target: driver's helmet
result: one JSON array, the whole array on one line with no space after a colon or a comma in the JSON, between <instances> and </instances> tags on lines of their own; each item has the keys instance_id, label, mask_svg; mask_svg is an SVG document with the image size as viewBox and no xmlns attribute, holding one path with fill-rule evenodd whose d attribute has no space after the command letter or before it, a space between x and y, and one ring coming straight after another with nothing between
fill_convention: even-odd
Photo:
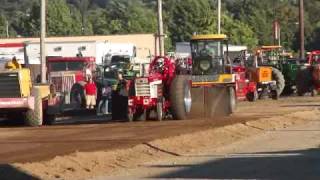
<instances>
[{"instance_id":1,"label":"driver's helmet","mask_svg":"<svg viewBox=\"0 0 320 180\"><path fill-rule=\"evenodd\" d=\"M164 58L158 58L157 62L157 66L158 68L162 68L164 65Z\"/></svg>"}]
</instances>

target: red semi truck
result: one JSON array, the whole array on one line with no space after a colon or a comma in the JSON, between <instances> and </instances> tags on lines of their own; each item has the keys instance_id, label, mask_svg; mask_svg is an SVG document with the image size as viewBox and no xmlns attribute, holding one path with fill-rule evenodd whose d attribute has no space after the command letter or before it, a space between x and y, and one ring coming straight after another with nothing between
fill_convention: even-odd
<instances>
[{"instance_id":1,"label":"red semi truck","mask_svg":"<svg viewBox=\"0 0 320 180\"><path fill-rule=\"evenodd\" d=\"M94 57L48 57L47 60L48 80L50 84L50 90L52 94L48 101L48 109L46 113L50 117L50 121L54 122L57 115L62 114L67 111L76 111L85 109L85 97L84 86L86 83L86 79L89 75L95 80L95 74L96 66Z\"/></svg>"}]
</instances>

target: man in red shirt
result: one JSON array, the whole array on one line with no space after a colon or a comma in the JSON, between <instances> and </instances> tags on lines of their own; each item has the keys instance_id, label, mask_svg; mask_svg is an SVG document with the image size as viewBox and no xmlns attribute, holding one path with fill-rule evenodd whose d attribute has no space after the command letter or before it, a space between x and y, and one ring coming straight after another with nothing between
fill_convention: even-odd
<instances>
[{"instance_id":1,"label":"man in red shirt","mask_svg":"<svg viewBox=\"0 0 320 180\"><path fill-rule=\"evenodd\" d=\"M95 104L96 106L96 101L97 89L96 85L93 81L91 77L88 77L88 81L85 86L86 100L86 108L89 109L94 109Z\"/></svg>"}]
</instances>

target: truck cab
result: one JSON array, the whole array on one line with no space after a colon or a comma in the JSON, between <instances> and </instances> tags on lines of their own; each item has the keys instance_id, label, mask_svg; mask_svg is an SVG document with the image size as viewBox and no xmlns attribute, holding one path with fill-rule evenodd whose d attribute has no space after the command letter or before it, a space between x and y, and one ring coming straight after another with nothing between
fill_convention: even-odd
<instances>
[{"instance_id":1,"label":"truck cab","mask_svg":"<svg viewBox=\"0 0 320 180\"><path fill-rule=\"evenodd\" d=\"M86 84L87 77L91 76L95 81L96 77L95 73L96 71L95 57L47 57L48 80L50 84L51 91L56 95L52 97L49 102L49 114L61 114L65 111L74 110L84 109L85 105L84 85Z\"/></svg>"}]
</instances>

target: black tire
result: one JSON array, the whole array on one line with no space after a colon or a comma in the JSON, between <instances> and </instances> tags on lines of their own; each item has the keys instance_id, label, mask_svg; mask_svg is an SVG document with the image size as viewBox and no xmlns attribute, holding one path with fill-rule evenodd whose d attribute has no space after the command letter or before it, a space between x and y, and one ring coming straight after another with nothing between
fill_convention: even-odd
<instances>
[{"instance_id":1,"label":"black tire","mask_svg":"<svg viewBox=\"0 0 320 180\"><path fill-rule=\"evenodd\" d=\"M251 92L246 95L246 97L249 102L253 102L257 101L258 97L258 92L256 91L252 92Z\"/></svg>"},{"instance_id":2,"label":"black tire","mask_svg":"<svg viewBox=\"0 0 320 180\"><path fill-rule=\"evenodd\" d=\"M35 104L34 105L34 109L30 109L26 112L25 117L25 125L31 126L32 127L41 126L43 123L43 116L42 99L40 89L34 87L33 92Z\"/></svg>"},{"instance_id":3,"label":"black tire","mask_svg":"<svg viewBox=\"0 0 320 180\"><path fill-rule=\"evenodd\" d=\"M312 74L310 70L306 67L303 67L298 70L296 80L296 84L297 92L298 96L304 96L305 94L305 93L309 92L311 87L312 87Z\"/></svg>"},{"instance_id":4,"label":"black tire","mask_svg":"<svg viewBox=\"0 0 320 180\"><path fill-rule=\"evenodd\" d=\"M191 89L189 81L189 76L181 75L177 75L172 82L170 89L170 97L172 114L174 119L179 120L183 120L187 119L191 108L191 104ZM185 105L185 98L186 96L190 97L190 98L186 98L187 99L188 99L189 106Z\"/></svg>"},{"instance_id":5,"label":"black tire","mask_svg":"<svg viewBox=\"0 0 320 180\"><path fill-rule=\"evenodd\" d=\"M276 89L278 94L281 95L285 87L285 80L283 75L281 71L273 67L272 70L272 79L276 81L276 83L277 89Z\"/></svg>"}]
</instances>

